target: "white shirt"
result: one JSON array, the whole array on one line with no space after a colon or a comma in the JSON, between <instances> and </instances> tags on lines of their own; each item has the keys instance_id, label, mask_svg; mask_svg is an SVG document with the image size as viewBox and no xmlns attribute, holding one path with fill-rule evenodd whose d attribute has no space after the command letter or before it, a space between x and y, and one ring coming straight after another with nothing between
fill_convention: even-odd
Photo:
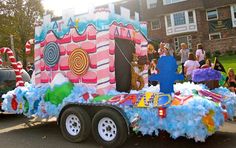
<instances>
[{"instance_id":1,"label":"white shirt","mask_svg":"<svg viewBox=\"0 0 236 148\"><path fill-rule=\"evenodd\" d=\"M199 57L198 60L199 62L203 60L205 60L205 51L202 51L202 49L197 49L196 52L196 56Z\"/></svg>"},{"instance_id":2,"label":"white shirt","mask_svg":"<svg viewBox=\"0 0 236 148\"><path fill-rule=\"evenodd\" d=\"M186 75L192 75L193 70L194 70L200 67L200 65L198 61L187 60L184 64L184 67L187 67L187 70Z\"/></svg>"}]
</instances>

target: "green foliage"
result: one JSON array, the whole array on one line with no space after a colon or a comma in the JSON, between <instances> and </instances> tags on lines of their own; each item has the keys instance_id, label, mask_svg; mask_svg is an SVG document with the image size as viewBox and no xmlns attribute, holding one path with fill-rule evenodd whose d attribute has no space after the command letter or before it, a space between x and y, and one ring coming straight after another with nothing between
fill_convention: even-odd
<instances>
[{"instance_id":1,"label":"green foliage","mask_svg":"<svg viewBox=\"0 0 236 148\"><path fill-rule=\"evenodd\" d=\"M206 58L210 59L211 57L212 56L210 51L206 51Z\"/></svg>"},{"instance_id":2,"label":"green foliage","mask_svg":"<svg viewBox=\"0 0 236 148\"><path fill-rule=\"evenodd\" d=\"M213 54L213 57L219 57L221 54L220 50L215 50Z\"/></svg>"},{"instance_id":3,"label":"green foliage","mask_svg":"<svg viewBox=\"0 0 236 148\"><path fill-rule=\"evenodd\" d=\"M39 19L43 14L44 10L40 0L3 0L1 1L0 2L0 33L0 46L3 47L3 46L10 47L10 35L13 35L14 41L14 46L16 50L16 53L20 58L23 62L24 66L26 66L26 61L25 48L24 48L26 41L34 37L34 25L37 19Z\"/></svg>"},{"instance_id":4,"label":"green foliage","mask_svg":"<svg viewBox=\"0 0 236 148\"><path fill-rule=\"evenodd\" d=\"M235 54L233 50L231 49L229 50L228 51L227 49L226 54L230 56Z\"/></svg>"}]
</instances>

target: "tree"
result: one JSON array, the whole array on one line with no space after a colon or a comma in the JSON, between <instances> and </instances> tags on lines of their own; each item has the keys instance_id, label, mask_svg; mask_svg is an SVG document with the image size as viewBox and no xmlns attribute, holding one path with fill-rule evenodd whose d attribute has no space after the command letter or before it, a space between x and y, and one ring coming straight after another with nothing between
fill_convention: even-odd
<instances>
[{"instance_id":1,"label":"tree","mask_svg":"<svg viewBox=\"0 0 236 148\"><path fill-rule=\"evenodd\" d=\"M35 21L43 15L44 11L41 1L42 0L2 0L0 3L0 23L1 21L0 28L0 46L9 46L10 45L9 36L12 35L14 36L14 42L16 50L17 55L19 56L23 63L24 67L25 67L27 63L26 59L25 48L24 48L26 41L34 37L34 25Z\"/></svg>"}]
</instances>

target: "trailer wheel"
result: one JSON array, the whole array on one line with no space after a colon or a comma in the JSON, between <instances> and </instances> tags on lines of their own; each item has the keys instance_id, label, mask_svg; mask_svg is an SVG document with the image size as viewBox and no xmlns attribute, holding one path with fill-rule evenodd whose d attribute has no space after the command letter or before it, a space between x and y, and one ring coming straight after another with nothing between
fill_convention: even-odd
<instances>
[{"instance_id":1,"label":"trailer wheel","mask_svg":"<svg viewBox=\"0 0 236 148\"><path fill-rule=\"evenodd\" d=\"M70 107L63 112L60 121L60 128L63 136L68 140L72 142L80 142L84 140L89 136L91 128L91 121L90 117L87 112L83 109L78 107Z\"/></svg>"},{"instance_id":2,"label":"trailer wheel","mask_svg":"<svg viewBox=\"0 0 236 148\"><path fill-rule=\"evenodd\" d=\"M126 140L128 135L128 131L127 126L124 119L117 111L110 109L104 109L95 114L95 115L92 121L92 131L94 138L97 142L105 147L118 147L122 145Z\"/></svg>"}]
</instances>

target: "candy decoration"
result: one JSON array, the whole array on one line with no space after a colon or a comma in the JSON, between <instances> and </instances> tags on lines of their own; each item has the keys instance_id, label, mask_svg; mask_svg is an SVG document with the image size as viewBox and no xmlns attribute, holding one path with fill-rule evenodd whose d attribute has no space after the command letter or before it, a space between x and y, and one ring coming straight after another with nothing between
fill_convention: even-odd
<instances>
[{"instance_id":1,"label":"candy decoration","mask_svg":"<svg viewBox=\"0 0 236 148\"><path fill-rule=\"evenodd\" d=\"M193 96L191 95L183 96L179 96L175 95L174 99L172 101L171 105L174 106L182 105L186 103L187 103L187 101L191 99Z\"/></svg>"},{"instance_id":2,"label":"candy decoration","mask_svg":"<svg viewBox=\"0 0 236 148\"><path fill-rule=\"evenodd\" d=\"M59 86L54 86L54 88L53 89L49 88L48 89L45 94L45 99L44 97L45 102L50 102L50 103L55 105L57 106L62 103L64 99L70 95L72 90L73 90L74 84L70 82L67 82Z\"/></svg>"},{"instance_id":3,"label":"candy decoration","mask_svg":"<svg viewBox=\"0 0 236 148\"><path fill-rule=\"evenodd\" d=\"M222 102L223 100L223 96L219 94L211 92L212 91L204 90L199 90L198 92L201 96L210 97L212 98L212 101L217 102Z\"/></svg>"},{"instance_id":4,"label":"candy decoration","mask_svg":"<svg viewBox=\"0 0 236 148\"><path fill-rule=\"evenodd\" d=\"M29 102L25 96L23 96L23 100L25 101L24 106L23 112L26 113L29 111Z\"/></svg>"},{"instance_id":5,"label":"candy decoration","mask_svg":"<svg viewBox=\"0 0 236 148\"><path fill-rule=\"evenodd\" d=\"M95 97L92 101L93 102L97 103L106 102L112 98L112 96L106 95L103 95Z\"/></svg>"},{"instance_id":6,"label":"candy decoration","mask_svg":"<svg viewBox=\"0 0 236 148\"><path fill-rule=\"evenodd\" d=\"M6 47L2 47L4 48L0 48L0 54L7 53L12 66L15 72L16 76L16 84L17 88L19 86L24 86L24 84L21 74L22 66L23 65L18 62L19 63L17 63L13 53L11 49Z\"/></svg>"},{"instance_id":7,"label":"candy decoration","mask_svg":"<svg viewBox=\"0 0 236 148\"><path fill-rule=\"evenodd\" d=\"M14 111L18 110L17 109L18 104L16 100L16 96L14 95L13 94L13 98L11 102L11 106Z\"/></svg>"},{"instance_id":8,"label":"candy decoration","mask_svg":"<svg viewBox=\"0 0 236 148\"><path fill-rule=\"evenodd\" d=\"M1 67L3 62L1 58L0 57L0 65Z\"/></svg>"},{"instance_id":9,"label":"candy decoration","mask_svg":"<svg viewBox=\"0 0 236 148\"><path fill-rule=\"evenodd\" d=\"M78 48L76 49L74 49L70 55L68 59L69 66L71 71L72 71L72 73L79 76L80 75L82 75L86 73L89 67L89 58L87 52L82 49Z\"/></svg>"},{"instance_id":10,"label":"candy decoration","mask_svg":"<svg viewBox=\"0 0 236 148\"><path fill-rule=\"evenodd\" d=\"M22 75L23 72L23 66L21 62L19 60L17 63L17 67Z\"/></svg>"},{"instance_id":11,"label":"candy decoration","mask_svg":"<svg viewBox=\"0 0 236 148\"><path fill-rule=\"evenodd\" d=\"M215 113L213 110L210 110L209 113L208 113L202 118L202 122L206 127L209 133L211 133L215 132L215 126L214 122L213 117Z\"/></svg>"},{"instance_id":12,"label":"candy decoration","mask_svg":"<svg viewBox=\"0 0 236 148\"><path fill-rule=\"evenodd\" d=\"M51 67L55 66L58 62L60 57L60 51L59 46L55 43L53 42L49 42L51 43L48 43L44 49L43 56L44 54L44 61L47 66Z\"/></svg>"},{"instance_id":13,"label":"candy decoration","mask_svg":"<svg viewBox=\"0 0 236 148\"><path fill-rule=\"evenodd\" d=\"M25 45L26 54L30 54L31 50L31 45L33 45L35 41L34 39L31 39L27 41Z\"/></svg>"},{"instance_id":14,"label":"candy decoration","mask_svg":"<svg viewBox=\"0 0 236 148\"><path fill-rule=\"evenodd\" d=\"M111 99L106 102L114 104L120 101L123 96L122 95L118 95L111 98Z\"/></svg>"}]
</instances>

